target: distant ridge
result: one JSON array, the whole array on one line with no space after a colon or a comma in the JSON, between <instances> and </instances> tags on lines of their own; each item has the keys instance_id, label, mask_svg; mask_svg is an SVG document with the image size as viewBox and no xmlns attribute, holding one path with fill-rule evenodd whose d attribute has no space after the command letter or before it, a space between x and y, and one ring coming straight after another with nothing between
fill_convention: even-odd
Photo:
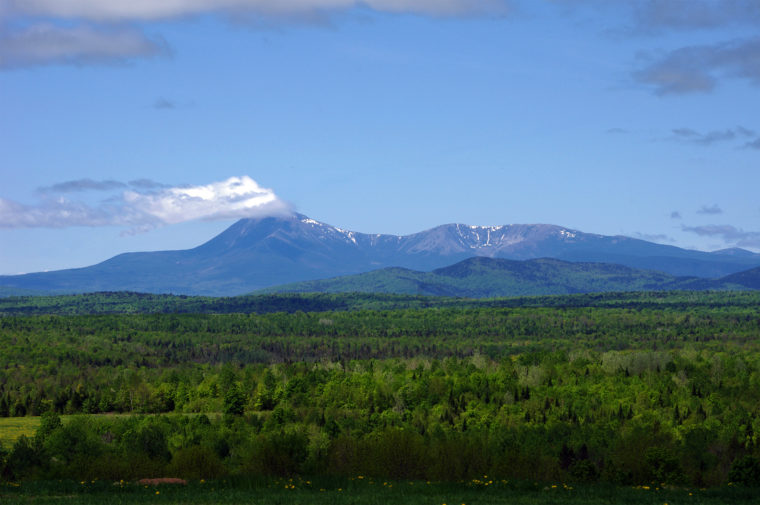
<instances>
[{"instance_id":1,"label":"distant ridge","mask_svg":"<svg viewBox=\"0 0 760 505\"><path fill-rule=\"evenodd\" d=\"M722 280L726 282L738 284L751 289L760 289L760 268L755 268L726 276Z\"/></svg>"},{"instance_id":2,"label":"distant ridge","mask_svg":"<svg viewBox=\"0 0 760 505\"><path fill-rule=\"evenodd\" d=\"M423 272L395 267L355 275L283 285L263 290L259 293L330 293L353 292L481 298L515 296L548 295L602 292L691 290L741 290L751 288L740 283L727 280L741 274L718 280L705 279L694 277L677 277L659 272L634 269L620 265L600 263L573 263L555 259L511 260L481 257L467 259L453 265L428 272Z\"/></svg>"},{"instance_id":3,"label":"distant ridge","mask_svg":"<svg viewBox=\"0 0 760 505\"><path fill-rule=\"evenodd\" d=\"M760 254L734 249L711 253L687 250L626 237L591 234L555 225L541 224L518 224L495 226L448 224L406 236L361 233L342 229L315 220L301 214L287 216L239 220L214 238L191 250L126 253L89 267L13 276L0 276L1 293L8 295L18 292L75 293L102 291L122 291L229 296L277 285L361 273L388 267L398 267L420 271L428 271L447 266L468 258L480 256L516 260L551 258L575 262L613 263L639 269L660 271L671 275L716 278L760 266Z\"/></svg>"}]
</instances>

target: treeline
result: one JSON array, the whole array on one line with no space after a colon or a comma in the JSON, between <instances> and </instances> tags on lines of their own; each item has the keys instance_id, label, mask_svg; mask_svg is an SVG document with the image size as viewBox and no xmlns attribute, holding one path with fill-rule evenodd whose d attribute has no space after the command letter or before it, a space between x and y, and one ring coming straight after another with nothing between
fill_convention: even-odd
<instances>
[{"instance_id":1,"label":"treeline","mask_svg":"<svg viewBox=\"0 0 760 505\"><path fill-rule=\"evenodd\" d=\"M429 308L509 308L532 307L580 308L585 307L624 308L637 310L657 308L661 309L682 310L698 307L712 308L727 307L757 307L760 303L760 294L756 291L716 291L712 292L678 291L646 291L642 292L628 292L476 299L407 295L359 293L325 293L246 295L231 297L214 297L122 292L104 292L73 295L0 297L0 315L40 315L47 314L70 315L103 314L211 314L295 312L420 309Z\"/></svg>"},{"instance_id":2,"label":"treeline","mask_svg":"<svg viewBox=\"0 0 760 505\"><path fill-rule=\"evenodd\" d=\"M518 307L453 306L416 309L240 314L160 314L0 316L0 416L46 415L37 435L0 450L0 472L6 478L125 478L163 475L203 478L231 475L329 475L454 480L489 477L509 479L579 480L637 484L713 485L733 481L760 484L760 307L748 293L672 294L629 294L628 302L611 295L582 295L588 306ZM89 414L61 424L57 416L65 414Z\"/></svg>"},{"instance_id":3,"label":"treeline","mask_svg":"<svg viewBox=\"0 0 760 505\"><path fill-rule=\"evenodd\" d=\"M128 409L124 402L126 387L121 383L139 380L152 390L148 396L161 397L166 389L183 382L191 390L200 384L199 376L225 363L239 368L254 364L335 362L343 364L353 360L382 360L390 358L464 358L478 354L496 360L517 356L538 360L547 353L605 352L627 350L654 352L696 349L707 352L757 352L760 321L755 307L706 308L697 307L688 311L600 308L443 309L244 315L143 315L2 317L0 326L0 416L39 415L51 405L63 413L122 411L135 411L133 396ZM174 407L148 407L137 409L152 412L172 411Z\"/></svg>"},{"instance_id":4,"label":"treeline","mask_svg":"<svg viewBox=\"0 0 760 505\"><path fill-rule=\"evenodd\" d=\"M582 481L602 481L623 484L717 485L731 481L760 485L760 443L760 353L717 352L689 351L624 351L527 354L496 361L478 355L464 359L423 359L282 364L250 366L192 367L154 378L129 371L112 378L110 387L96 393L78 384L82 408L91 394L100 395L101 406L132 411L169 411L177 414L154 416L81 416L62 424L54 411L78 408L77 400L50 404L35 438L22 438L0 454L3 475L9 479L35 478L118 479L165 475L199 479L235 475L330 475L406 479L457 480L477 478ZM213 410L220 414L189 414Z\"/></svg>"}]
</instances>

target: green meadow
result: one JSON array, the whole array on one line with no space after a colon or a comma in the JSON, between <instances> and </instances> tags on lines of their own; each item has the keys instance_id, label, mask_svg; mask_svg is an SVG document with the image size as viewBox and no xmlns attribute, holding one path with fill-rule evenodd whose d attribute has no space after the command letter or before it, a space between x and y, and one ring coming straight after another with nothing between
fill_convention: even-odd
<instances>
[{"instance_id":1,"label":"green meadow","mask_svg":"<svg viewBox=\"0 0 760 505\"><path fill-rule=\"evenodd\" d=\"M33 436L40 423L40 416L32 417L0 417L0 446L7 448L11 447L18 438L22 435L29 437Z\"/></svg>"},{"instance_id":2,"label":"green meadow","mask_svg":"<svg viewBox=\"0 0 760 505\"><path fill-rule=\"evenodd\" d=\"M571 485L559 482L549 483L494 481L486 477L458 483L433 483L425 481L390 481L356 477L346 479L312 480L296 479L197 481L184 485L170 485L148 486L135 483L102 481L55 481L3 484L0 488L1 503L70 504L249 504L380 505L384 504L417 505L553 505L568 504L586 505L619 504L641 505L686 504L690 505L757 504L757 490L730 486L710 490L693 488L660 488L656 486L637 486Z\"/></svg>"}]
</instances>

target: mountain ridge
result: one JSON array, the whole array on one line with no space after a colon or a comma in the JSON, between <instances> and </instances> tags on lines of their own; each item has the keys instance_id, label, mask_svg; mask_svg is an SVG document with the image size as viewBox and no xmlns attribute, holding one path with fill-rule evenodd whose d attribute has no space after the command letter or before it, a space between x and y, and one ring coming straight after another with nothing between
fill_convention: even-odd
<instances>
[{"instance_id":1,"label":"mountain ridge","mask_svg":"<svg viewBox=\"0 0 760 505\"><path fill-rule=\"evenodd\" d=\"M551 258L542 258L527 260L510 260L497 258L473 257L449 266L425 272L395 267L386 268L364 273L272 287L254 293L270 294L297 293L339 293L352 292L476 298L572 294L599 292L699 290L742 290L754 288L729 279L740 274L716 280L693 277L678 277L654 271L639 270L616 264L568 262Z\"/></svg>"},{"instance_id":2,"label":"mountain ridge","mask_svg":"<svg viewBox=\"0 0 760 505\"><path fill-rule=\"evenodd\" d=\"M760 266L760 255L751 252L713 253L687 250L628 237L592 234L557 225L541 224L517 224L493 226L480 226L449 223L409 235L365 234L329 225L300 214L239 220L222 232L196 247L183 250L123 253L90 267L0 277L0 286L7 292L17 289L61 293L74 293L104 291L131 291L222 296L241 294L276 285L361 273L385 267L396 266L421 271L428 271L447 266L473 256L482 256L516 260L550 257L565 261L615 263L638 269L657 270L677 276L720 277Z\"/></svg>"}]
</instances>

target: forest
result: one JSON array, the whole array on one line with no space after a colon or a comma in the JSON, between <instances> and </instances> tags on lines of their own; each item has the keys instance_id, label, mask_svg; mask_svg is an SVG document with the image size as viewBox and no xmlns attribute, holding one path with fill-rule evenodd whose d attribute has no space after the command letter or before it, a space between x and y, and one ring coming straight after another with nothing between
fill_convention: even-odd
<instances>
[{"instance_id":1,"label":"forest","mask_svg":"<svg viewBox=\"0 0 760 505\"><path fill-rule=\"evenodd\" d=\"M0 416L42 416L37 432L0 449L2 479L125 479L161 475L198 479L244 476L317 476L458 481L482 478L648 485L699 486L760 485L760 324L758 295L751 293L675 293L635 293L460 301L417 298L413 308L366 308L368 304L409 303L410 299L388 297L364 298L352 308L338 294L316 299L342 305L329 310L232 313L191 313L52 314L50 298L39 299L37 315L4 314L0 321ZM33 298L15 300L16 306L33 307ZM309 295L282 299L315 302ZM74 310L70 298L63 313Z\"/></svg>"}]
</instances>

